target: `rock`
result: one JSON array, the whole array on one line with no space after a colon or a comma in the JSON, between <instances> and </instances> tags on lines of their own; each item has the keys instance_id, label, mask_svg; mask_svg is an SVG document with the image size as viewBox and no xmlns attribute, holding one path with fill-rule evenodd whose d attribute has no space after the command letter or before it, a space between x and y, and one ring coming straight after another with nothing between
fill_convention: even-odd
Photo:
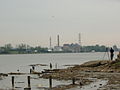
<instances>
[{"instance_id":1,"label":"rock","mask_svg":"<svg viewBox=\"0 0 120 90\"><path fill-rule=\"evenodd\" d=\"M8 74L2 73L0 73L0 77L3 76L8 76Z\"/></svg>"},{"instance_id":2,"label":"rock","mask_svg":"<svg viewBox=\"0 0 120 90\"><path fill-rule=\"evenodd\" d=\"M120 61L120 51L118 55L117 54L117 59L114 60L116 61Z\"/></svg>"},{"instance_id":3,"label":"rock","mask_svg":"<svg viewBox=\"0 0 120 90\"><path fill-rule=\"evenodd\" d=\"M98 84L101 86L102 86L102 84Z\"/></svg>"},{"instance_id":4,"label":"rock","mask_svg":"<svg viewBox=\"0 0 120 90\"><path fill-rule=\"evenodd\" d=\"M29 88L24 88L24 90L31 90L31 88L27 87Z\"/></svg>"},{"instance_id":5,"label":"rock","mask_svg":"<svg viewBox=\"0 0 120 90\"><path fill-rule=\"evenodd\" d=\"M85 63L80 66L84 67L97 67L103 65L108 64L108 60L98 60L96 61L90 61Z\"/></svg>"},{"instance_id":6,"label":"rock","mask_svg":"<svg viewBox=\"0 0 120 90\"><path fill-rule=\"evenodd\" d=\"M108 72L113 73L115 71L111 70L108 70Z\"/></svg>"},{"instance_id":7,"label":"rock","mask_svg":"<svg viewBox=\"0 0 120 90\"><path fill-rule=\"evenodd\" d=\"M79 85L82 86L83 84L83 82L80 82Z\"/></svg>"}]
</instances>

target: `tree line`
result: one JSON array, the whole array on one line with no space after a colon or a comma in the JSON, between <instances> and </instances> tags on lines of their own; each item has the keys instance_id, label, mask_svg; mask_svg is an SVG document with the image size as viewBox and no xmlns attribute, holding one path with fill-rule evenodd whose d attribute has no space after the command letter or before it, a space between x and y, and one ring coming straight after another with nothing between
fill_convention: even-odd
<instances>
[{"instance_id":1,"label":"tree line","mask_svg":"<svg viewBox=\"0 0 120 90\"><path fill-rule=\"evenodd\" d=\"M0 54L22 54L35 53L47 53L48 52L48 48L39 46L32 47L32 46L25 44L20 44L15 46L17 47L14 47L10 44L5 44L4 46L0 47Z\"/></svg>"},{"instance_id":2,"label":"tree line","mask_svg":"<svg viewBox=\"0 0 120 90\"><path fill-rule=\"evenodd\" d=\"M90 46L83 46L82 48L82 52L105 52L109 51L111 47L107 47L108 46L103 45L99 46L101 45L94 45ZM112 46L112 47L114 50L115 51L119 51L118 47L116 45Z\"/></svg>"},{"instance_id":3,"label":"tree line","mask_svg":"<svg viewBox=\"0 0 120 90\"><path fill-rule=\"evenodd\" d=\"M21 43L23 44L16 45L16 47L14 47L10 44L5 44L5 45L0 47L0 54L26 54L41 53L51 53L51 52L55 53L55 51L53 51L49 52L48 48L46 47L37 46L33 47L29 45L25 44ZM83 46L81 47L81 51L79 52L106 52L106 50L107 50L111 47L107 47L104 45L99 46L101 45L92 45L90 46ZM113 47L113 48L115 51L119 51L119 50L115 44ZM64 52L63 50L62 53L68 53L66 51Z\"/></svg>"}]
</instances>

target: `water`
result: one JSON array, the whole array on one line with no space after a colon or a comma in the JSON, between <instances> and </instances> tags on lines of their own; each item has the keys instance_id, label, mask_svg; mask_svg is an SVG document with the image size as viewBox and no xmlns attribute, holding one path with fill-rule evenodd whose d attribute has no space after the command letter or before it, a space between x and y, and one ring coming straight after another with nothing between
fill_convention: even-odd
<instances>
[{"instance_id":1,"label":"water","mask_svg":"<svg viewBox=\"0 0 120 90\"><path fill-rule=\"evenodd\" d=\"M36 71L42 71L44 69L48 69L49 67L49 64L52 63L54 69L55 67L56 62L58 66L58 68L65 68L64 65L79 64L81 64L88 61L93 60L103 60L103 57L105 58L104 59L108 59L108 55L103 52L103 53L98 52L96 53L62 53L58 54L60 53L54 54L29 54L13 55L0 55L0 73L6 73L13 72L17 72L18 68L19 69L21 73L22 72L29 73L29 71L31 67L28 65L33 64L47 64L48 66L39 66L35 67ZM39 84L43 86L44 87L48 87L48 84L45 84L49 81L44 79L42 80L43 79L38 79L39 78L38 76L34 75L32 77L37 79L33 79L32 78L33 85L32 87L36 88L38 84L39 86ZM7 88L11 87L10 80L11 82L11 76L9 76L2 80L0 80L0 88ZM15 80L20 80L24 82L25 83L20 83L18 85L16 82L16 85L20 86L20 84L21 84L21 87L25 87L25 85L27 85L26 79L27 77L23 75L24 76L16 76L17 79ZM54 86L62 84L70 84L71 82L64 81L64 82L54 80ZM105 55L105 57L103 56Z\"/></svg>"},{"instance_id":2,"label":"water","mask_svg":"<svg viewBox=\"0 0 120 90\"><path fill-rule=\"evenodd\" d=\"M36 67L36 71L38 68L38 70L42 70L44 68L48 69L49 67L49 62L50 63L54 64L53 65L53 68L55 68L55 65L57 62L58 68L65 68L61 65L76 64L81 64L87 61L94 60L99 60L103 59L103 57L105 53L64 53L64 54L62 53L60 54L30 54L14 55L0 55L0 71L1 73L16 72L18 68L20 71L21 72L29 72L30 66L28 65L33 64L47 64L48 66L40 67L41 66ZM104 59L108 59L107 56L107 54L106 54Z\"/></svg>"},{"instance_id":3,"label":"water","mask_svg":"<svg viewBox=\"0 0 120 90\"><path fill-rule=\"evenodd\" d=\"M50 88L49 87L49 82L48 81L50 80L46 79L43 79L38 77L38 75L29 75L31 78L31 86L32 90L40 90L38 89L42 90L39 88L43 88L43 89L44 90L44 88ZM16 75L14 76L15 78L15 88L17 88L17 90L22 90L28 86L27 81L27 75ZM10 83L11 79L11 75L5 78L5 79L0 81L0 89L1 90L1 88L4 89L10 89L12 86L11 81ZM57 85L66 85L71 84L71 81L67 81L61 80L63 81L54 80L53 78L52 83L53 81L52 86L55 87Z\"/></svg>"},{"instance_id":4,"label":"water","mask_svg":"<svg viewBox=\"0 0 120 90\"><path fill-rule=\"evenodd\" d=\"M89 85L88 85L81 87L80 86L75 88L67 89L70 90L98 90L98 88L102 88L101 87L107 84L108 80L99 80L101 79L97 80Z\"/></svg>"}]
</instances>

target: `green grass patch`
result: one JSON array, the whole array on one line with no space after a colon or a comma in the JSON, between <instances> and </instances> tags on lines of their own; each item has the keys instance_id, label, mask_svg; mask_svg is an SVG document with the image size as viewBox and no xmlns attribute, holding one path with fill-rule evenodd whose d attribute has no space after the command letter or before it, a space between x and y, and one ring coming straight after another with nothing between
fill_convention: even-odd
<instances>
[{"instance_id":1,"label":"green grass patch","mask_svg":"<svg viewBox=\"0 0 120 90\"><path fill-rule=\"evenodd\" d=\"M120 62L117 62L112 65L114 66L120 66Z\"/></svg>"}]
</instances>

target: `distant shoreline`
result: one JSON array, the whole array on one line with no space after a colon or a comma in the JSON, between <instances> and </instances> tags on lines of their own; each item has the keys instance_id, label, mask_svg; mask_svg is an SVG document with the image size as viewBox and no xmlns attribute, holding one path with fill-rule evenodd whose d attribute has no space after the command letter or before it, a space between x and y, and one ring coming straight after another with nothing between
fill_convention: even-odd
<instances>
[{"instance_id":1,"label":"distant shoreline","mask_svg":"<svg viewBox=\"0 0 120 90\"><path fill-rule=\"evenodd\" d=\"M60 52L54 53L56 52L52 53L54 52L50 53L16 53L4 54L0 54L1 55L29 55L34 54L32 55L43 54L75 54L88 53L106 53L104 52L84 52L76 53L70 52L72 53L66 52L62 53L64 52Z\"/></svg>"}]
</instances>

